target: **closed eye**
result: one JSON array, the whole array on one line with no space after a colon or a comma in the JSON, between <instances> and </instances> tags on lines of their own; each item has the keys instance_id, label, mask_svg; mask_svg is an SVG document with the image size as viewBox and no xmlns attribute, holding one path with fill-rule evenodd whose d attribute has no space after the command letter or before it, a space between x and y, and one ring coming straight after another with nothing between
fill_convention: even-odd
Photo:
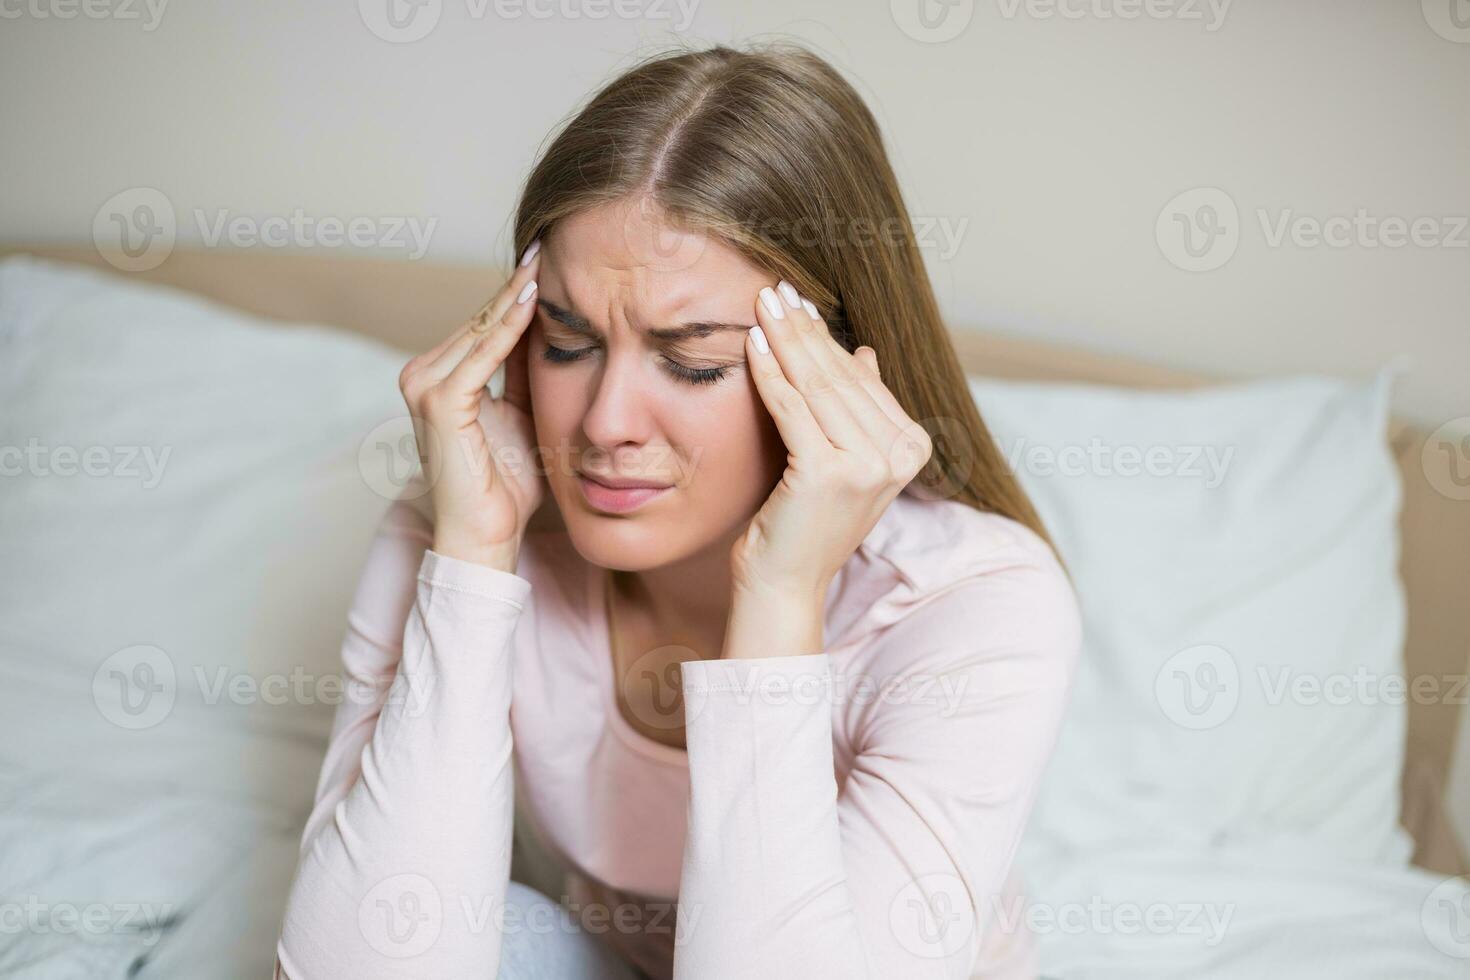
<instances>
[{"instance_id":1,"label":"closed eye","mask_svg":"<svg viewBox=\"0 0 1470 980\"><path fill-rule=\"evenodd\" d=\"M724 379L731 372L728 366L701 368L686 365L664 355L660 355L660 360L666 371L679 381L694 385L714 384ZM543 351L543 360L554 363L568 363L582 360L596 352L596 347L570 349L560 348L547 343Z\"/></svg>"}]
</instances>

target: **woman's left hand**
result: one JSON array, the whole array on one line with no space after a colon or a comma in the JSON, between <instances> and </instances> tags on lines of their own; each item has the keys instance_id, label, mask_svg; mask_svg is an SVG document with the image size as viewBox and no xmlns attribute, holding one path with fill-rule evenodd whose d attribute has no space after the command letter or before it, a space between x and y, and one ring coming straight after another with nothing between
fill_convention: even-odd
<instances>
[{"instance_id":1,"label":"woman's left hand","mask_svg":"<svg viewBox=\"0 0 1470 980\"><path fill-rule=\"evenodd\" d=\"M834 340L814 305L802 299L784 279L776 289L762 288L756 307L759 327L747 335L746 352L750 372L786 446L789 459L781 480L731 551L732 572L737 589L764 594L824 597L828 584L881 517L887 506L921 470L932 453L932 442L923 427L911 420L881 380L875 352L865 345L852 355ZM760 350L760 330L769 350Z\"/></svg>"}]
</instances>

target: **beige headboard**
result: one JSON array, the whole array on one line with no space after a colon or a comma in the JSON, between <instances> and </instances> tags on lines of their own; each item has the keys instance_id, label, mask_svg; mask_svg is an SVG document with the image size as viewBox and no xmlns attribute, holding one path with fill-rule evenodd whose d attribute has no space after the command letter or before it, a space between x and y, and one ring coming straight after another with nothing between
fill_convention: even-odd
<instances>
[{"instance_id":1,"label":"beige headboard","mask_svg":"<svg viewBox=\"0 0 1470 980\"><path fill-rule=\"evenodd\" d=\"M286 321L333 324L371 336L407 350L423 350L477 310L504 276L502 269L275 252L179 249L155 270L132 274L146 280L182 288L249 311ZM1470 575L1470 505L1436 492L1420 456L1427 433L1397 422L1391 436L1403 477L1402 570L1409 601L1407 675L1439 678L1440 690L1457 690L1450 682L1470 671L1470 615L1465 604ZM1411 703L1402 818L1417 842L1415 863L1448 874L1470 870L1443 812L1443 789L1451 763L1458 718L1457 698L1443 703ZM953 336L962 363L970 373L1019 379L1085 381L1140 387L1185 387L1209 382L1211 378L986 332L965 330ZM0 255L23 251L43 257L85 263L114 272L92 247L0 246ZM1449 467L1444 454L1431 454L1430 463Z\"/></svg>"}]
</instances>

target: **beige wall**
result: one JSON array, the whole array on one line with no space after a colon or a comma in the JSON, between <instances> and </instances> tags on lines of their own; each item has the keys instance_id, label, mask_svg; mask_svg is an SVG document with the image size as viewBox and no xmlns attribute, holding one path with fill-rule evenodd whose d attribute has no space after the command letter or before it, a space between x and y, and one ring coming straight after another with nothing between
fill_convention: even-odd
<instances>
[{"instance_id":1,"label":"beige wall","mask_svg":"<svg viewBox=\"0 0 1470 980\"><path fill-rule=\"evenodd\" d=\"M144 187L159 191L175 215L178 241L195 244L221 219L367 219L366 235L400 257L421 249L388 219L414 219L428 259L503 259L508 216L520 178L544 136L597 83L633 57L677 38L696 43L776 35L807 40L854 79L882 122L944 306L952 320L1230 375L1312 371L1363 375L1396 353L1414 358L1397 396L1399 411L1433 426L1470 414L1470 112L1470 5L1463 0L949 0L926 27L916 1L743 0L427 0L404 31L428 31L420 40L394 41L385 0L227 3L105 0L0 0L1 239L86 241L114 210L131 217ZM1182 221L1200 235L1211 205L1222 233L1197 257L1183 247ZM1470 840L1470 745L1465 746L1455 791ZM1328 223L1338 245L1311 241L1311 223ZM299 247L324 247L318 230L288 236Z\"/></svg>"}]
</instances>

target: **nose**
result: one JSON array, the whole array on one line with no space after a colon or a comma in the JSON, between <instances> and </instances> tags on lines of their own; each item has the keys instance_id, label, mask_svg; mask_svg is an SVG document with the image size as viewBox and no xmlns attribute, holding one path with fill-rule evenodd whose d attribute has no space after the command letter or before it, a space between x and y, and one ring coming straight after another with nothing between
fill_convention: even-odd
<instances>
[{"instance_id":1,"label":"nose","mask_svg":"<svg viewBox=\"0 0 1470 980\"><path fill-rule=\"evenodd\" d=\"M591 401L583 420L583 430L593 449L611 453L621 448L644 446L651 440L655 426L648 380L643 374L644 367L636 350L619 350L613 345L608 348L600 371L594 377ZM629 460L627 469L637 469ZM615 461L612 468L622 468Z\"/></svg>"}]
</instances>

